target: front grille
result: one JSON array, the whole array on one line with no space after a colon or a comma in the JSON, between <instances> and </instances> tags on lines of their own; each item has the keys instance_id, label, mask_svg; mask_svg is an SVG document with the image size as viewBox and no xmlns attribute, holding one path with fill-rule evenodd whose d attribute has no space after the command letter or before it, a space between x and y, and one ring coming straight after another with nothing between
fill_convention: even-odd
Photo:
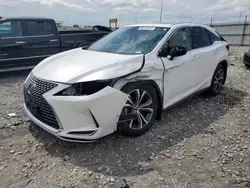
<instances>
[{"instance_id":1,"label":"front grille","mask_svg":"<svg viewBox=\"0 0 250 188\"><path fill-rule=\"evenodd\" d=\"M57 84L44 81L38 79L31 74L27 80L24 85L24 95L25 103L32 115L42 122L56 129L60 129L54 113L52 109L45 99L44 99L42 95L57 86Z\"/></svg>"}]
</instances>

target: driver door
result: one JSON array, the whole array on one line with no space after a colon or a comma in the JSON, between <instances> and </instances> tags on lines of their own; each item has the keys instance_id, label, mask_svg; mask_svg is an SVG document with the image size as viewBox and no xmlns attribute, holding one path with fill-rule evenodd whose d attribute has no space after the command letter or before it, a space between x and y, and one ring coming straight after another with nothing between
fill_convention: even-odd
<instances>
[{"instance_id":1,"label":"driver door","mask_svg":"<svg viewBox=\"0 0 250 188\"><path fill-rule=\"evenodd\" d=\"M173 58L172 60L168 57L161 57L165 68L164 75L164 108L166 108L185 98L190 95L195 91L196 81L196 66L196 60L192 52L192 44L191 33L190 28L186 27L185 28L181 28L177 30L172 34L163 48L168 52L174 47L185 47L187 51L185 55Z\"/></svg>"}]
</instances>

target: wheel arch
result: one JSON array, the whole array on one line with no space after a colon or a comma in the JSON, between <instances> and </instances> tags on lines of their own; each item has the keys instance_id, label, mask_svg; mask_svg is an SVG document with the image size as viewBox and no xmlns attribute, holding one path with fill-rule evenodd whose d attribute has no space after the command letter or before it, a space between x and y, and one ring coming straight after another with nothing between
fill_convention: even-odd
<instances>
[{"instance_id":1,"label":"wheel arch","mask_svg":"<svg viewBox=\"0 0 250 188\"><path fill-rule=\"evenodd\" d=\"M129 85L132 84L148 85L152 85L156 91L157 94L158 104L156 119L158 120L162 120L161 119L163 108L163 96L159 87L155 81L153 80L139 80L141 81L136 81L128 82L124 85L123 86L121 89L122 90Z\"/></svg>"}]
</instances>

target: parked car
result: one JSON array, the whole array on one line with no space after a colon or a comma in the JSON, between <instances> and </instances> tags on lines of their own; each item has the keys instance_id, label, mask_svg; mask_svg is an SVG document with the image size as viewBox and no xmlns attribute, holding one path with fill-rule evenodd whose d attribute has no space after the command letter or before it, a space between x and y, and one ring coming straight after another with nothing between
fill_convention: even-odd
<instances>
[{"instance_id":1,"label":"parked car","mask_svg":"<svg viewBox=\"0 0 250 188\"><path fill-rule=\"evenodd\" d=\"M95 25L94 27L93 25L93 30L102 31L106 31L110 32L113 31L109 28L105 26Z\"/></svg>"},{"instance_id":2,"label":"parked car","mask_svg":"<svg viewBox=\"0 0 250 188\"><path fill-rule=\"evenodd\" d=\"M62 31L58 32L55 21L53 19L41 18L8 18L0 21L0 72L32 68L45 58L57 53L79 47L80 46L86 46L92 43L110 32L89 30L77 31Z\"/></svg>"},{"instance_id":3,"label":"parked car","mask_svg":"<svg viewBox=\"0 0 250 188\"><path fill-rule=\"evenodd\" d=\"M247 68L250 68L250 47L248 51L244 53L243 60L243 62Z\"/></svg>"},{"instance_id":4,"label":"parked car","mask_svg":"<svg viewBox=\"0 0 250 188\"><path fill-rule=\"evenodd\" d=\"M156 119L160 119L162 110L167 109L184 99L205 90L209 95L219 95L226 79L229 60L228 44L218 35L214 29L204 25L192 23L181 24L152 24L125 26L111 33L94 43L87 49L78 48L49 57L36 66L32 71L24 83L25 109L29 118L34 122L52 134L64 140L80 142L86 142L95 140L110 134L117 130L125 135L136 136L143 134L153 126Z\"/></svg>"}]
</instances>

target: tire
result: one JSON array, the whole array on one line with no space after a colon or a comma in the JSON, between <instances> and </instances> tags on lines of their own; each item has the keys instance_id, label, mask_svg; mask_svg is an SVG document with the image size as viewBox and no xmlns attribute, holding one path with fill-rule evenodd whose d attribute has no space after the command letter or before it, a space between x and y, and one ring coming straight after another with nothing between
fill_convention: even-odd
<instances>
[{"instance_id":1,"label":"tire","mask_svg":"<svg viewBox=\"0 0 250 188\"><path fill-rule=\"evenodd\" d=\"M245 67L248 69L250 69L250 64L245 64Z\"/></svg>"},{"instance_id":2,"label":"tire","mask_svg":"<svg viewBox=\"0 0 250 188\"><path fill-rule=\"evenodd\" d=\"M214 96L219 95L222 89L224 84L225 84L226 76L227 74L226 73L227 69L221 64L219 64L216 69L213 75L213 76L210 88L207 90L206 94L208 94L210 96Z\"/></svg>"},{"instance_id":3,"label":"tire","mask_svg":"<svg viewBox=\"0 0 250 188\"><path fill-rule=\"evenodd\" d=\"M138 118L133 120L127 120L126 122L118 123L118 130L122 135L126 136L130 136L134 137L139 136L143 134L149 130L153 125L156 118L158 106L158 100L157 93L153 85L148 84L144 84L137 83L133 84L129 84L125 86L122 90L124 92L128 94L130 99L128 100L126 104L123 108L121 114L121 115L126 114L132 113L136 113ZM135 101L140 101L139 103ZM137 97L140 96L140 98Z\"/></svg>"}]
</instances>

